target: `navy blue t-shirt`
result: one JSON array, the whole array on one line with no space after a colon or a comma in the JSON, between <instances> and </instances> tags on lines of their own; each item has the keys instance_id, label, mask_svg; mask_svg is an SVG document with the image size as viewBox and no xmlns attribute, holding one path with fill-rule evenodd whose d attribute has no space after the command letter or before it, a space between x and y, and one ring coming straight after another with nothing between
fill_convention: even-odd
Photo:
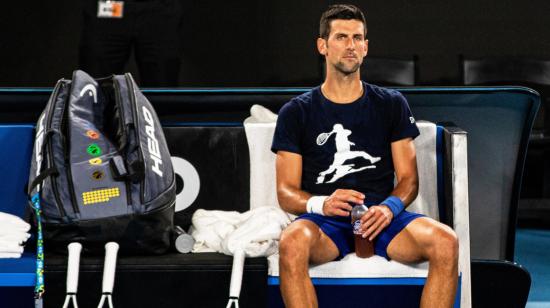
<instances>
[{"instance_id":1,"label":"navy blue t-shirt","mask_svg":"<svg viewBox=\"0 0 550 308\"><path fill-rule=\"evenodd\" d=\"M296 153L302 155L302 184L301 189L315 195L330 195L337 189L352 189L365 193L367 201L380 202L390 194L394 186L394 169L391 152L391 143L406 138L416 138L419 132L407 102L403 95L397 91L363 83L363 95L357 100L348 104L333 103L324 97L319 87L294 98L282 107L279 114L271 150L275 153L280 150Z\"/></svg>"}]
</instances>

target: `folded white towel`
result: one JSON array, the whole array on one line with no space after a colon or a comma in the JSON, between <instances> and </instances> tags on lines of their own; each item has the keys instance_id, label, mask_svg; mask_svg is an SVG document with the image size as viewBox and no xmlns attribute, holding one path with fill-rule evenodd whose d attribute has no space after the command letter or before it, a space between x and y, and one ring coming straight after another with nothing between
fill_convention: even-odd
<instances>
[{"instance_id":1,"label":"folded white towel","mask_svg":"<svg viewBox=\"0 0 550 308\"><path fill-rule=\"evenodd\" d=\"M4 234L0 234L0 242L7 242L21 244L25 243L29 238L31 236L29 233L25 233L21 232L22 233Z\"/></svg>"},{"instance_id":2,"label":"folded white towel","mask_svg":"<svg viewBox=\"0 0 550 308\"><path fill-rule=\"evenodd\" d=\"M29 231L31 226L26 222L19 217L5 212L0 212L0 234L8 234L21 231L25 232Z\"/></svg>"},{"instance_id":3,"label":"folded white towel","mask_svg":"<svg viewBox=\"0 0 550 308\"><path fill-rule=\"evenodd\" d=\"M7 236L12 235L19 236L28 232L30 228L23 228L20 226L14 226L10 224L3 224L0 228L0 236ZM1 221L0 224L2 224Z\"/></svg>"},{"instance_id":4,"label":"folded white towel","mask_svg":"<svg viewBox=\"0 0 550 308\"><path fill-rule=\"evenodd\" d=\"M21 253L24 251L24 247L23 247L19 245L0 245L0 253Z\"/></svg>"},{"instance_id":5,"label":"folded white towel","mask_svg":"<svg viewBox=\"0 0 550 308\"><path fill-rule=\"evenodd\" d=\"M20 253L4 253L0 252L0 259L3 258L20 258L22 254Z\"/></svg>"},{"instance_id":6,"label":"folded white towel","mask_svg":"<svg viewBox=\"0 0 550 308\"><path fill-rule=\"evenodd\" d=\"M250 208L254 209L258 207L269 206L279 208L276 187L276 172L275 163L276 155L270 151L276 125L277 115L273 113L268 109L259 105L255 105L251 107L251 116L244 120L244 126L249 148L250 164ZM288 213L286 213L290 220L294 220L296 216Z\"/></svg>"},{"instance_id":7,"label":"folded white towel","mask_svg":"<svg viewBox=\"0 0 550 308\"><path fill-rule=\"evenodd\" d=\"M268 109L263 106L256 104L252 106L250 110L251 116L245 120L245 122L252 123L269 123L276 122L277 120L277 114L273 113L272 111Z\"/></svg>"}]
</instances>

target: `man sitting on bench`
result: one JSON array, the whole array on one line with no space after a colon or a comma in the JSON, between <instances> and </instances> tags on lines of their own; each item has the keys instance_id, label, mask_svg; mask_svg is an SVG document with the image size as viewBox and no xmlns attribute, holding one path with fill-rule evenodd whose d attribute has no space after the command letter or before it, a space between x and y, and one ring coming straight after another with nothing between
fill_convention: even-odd
<instances>
[{"instance_id":1,"label":"man sitting on bench","mask_svg":"<svg viewBox=\"0 0 550 308\"><path fill-rule=\"evenodd\" d=\"M326 79L322 85L293 99L283 106L279 114L272 149L277 154L276 163L278 199L281 206L286 211L300 216L284 230L280 240L280 286L286 307L318 307L315 291L308 273L309 264L320 264L340 259L354 250L353 233L350 214L353 204L365 204L370 208L361 220L361 231L364 238L374 242L375 254L404 263L429 261L429 272L421 299L421 307L451 307L455 297L458 279L458 238L451 228L426 216L403 210L416 198L418 191L418 178L413 140L419 133L405 98L399 92L361 82L359 68L368 50L366 35L366 23L363 13L353 5L334 5L322 14L320 25L320 36L317 40L317 48L326 60ZM394 187L394 172L398 184Z\"/></svg>"}]
</instances>

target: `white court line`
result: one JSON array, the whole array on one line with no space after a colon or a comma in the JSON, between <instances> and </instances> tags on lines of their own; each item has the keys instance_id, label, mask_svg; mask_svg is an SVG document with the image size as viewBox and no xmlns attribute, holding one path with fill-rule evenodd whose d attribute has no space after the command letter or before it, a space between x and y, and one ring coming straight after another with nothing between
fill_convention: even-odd
<instances>
[{"instance_id":1,"label":"white court line","mask_svg":"<svg viewBox=\"0 0 550 308\"><path fill-rule=\"evenodd\" d=\"M550 308L550 301L528 301L525 308Z\"/></svg>"}]
</instances>

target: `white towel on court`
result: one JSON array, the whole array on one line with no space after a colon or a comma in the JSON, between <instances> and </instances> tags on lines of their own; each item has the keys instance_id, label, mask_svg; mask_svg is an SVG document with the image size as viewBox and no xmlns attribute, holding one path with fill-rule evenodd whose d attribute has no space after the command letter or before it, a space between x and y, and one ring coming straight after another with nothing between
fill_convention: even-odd
<instances>
[{"instance_id":1,"label":"white towel on court","mask_svg":"<svg viewBox=\"0 0 550 308\"><path fill-rule=\"evenodd\" d=\"M0 212L0 258L20 258L25 248L22 246L30 236L28 232L31 226L19 217L8 213Z\"/></svg>"},{"instance_id":2,"label":"white towel on court","mask_svg":"<svg viewBox=\"0 0 550 308\"><path fill-rule=\"evenodd\" d=\"M0 234L0 243L2 242L6 242L22 244L26 242L29 239L30 235L29 233L13 233L9 234Z\"/></svg>"},{"instance_id":3,"label":"white towel on court","mask_svg":"<svg viewBox=\"0 0 550 308\"><path fill-rule=\"evenodd\" d=\"M0 212L0 235L5 234L11 234L21 232L26 232L30 230L30 225L19 217L5 212Z\"/></svg>"},{"instance_id":4,"label":"white towel on court","mask_svg":"<svg viewBox=\"0 0 550 308\"><path fill-rule=\"evenodd\" d=\"M4 253L0 252L0 259L3 258L19 258L23 255L20 253Z\"/></svg>"},{"instance_id":5,"label":"white towel on court","mask_svg":"<svg viewBox=\"0 0 550 308\"><path fill-rule=\"evenodd\" d=\"M21 246L17 244L6 244L2 243L0 246L0 253L23 253L24 247Z\"/></svg>"}]
</instances>

